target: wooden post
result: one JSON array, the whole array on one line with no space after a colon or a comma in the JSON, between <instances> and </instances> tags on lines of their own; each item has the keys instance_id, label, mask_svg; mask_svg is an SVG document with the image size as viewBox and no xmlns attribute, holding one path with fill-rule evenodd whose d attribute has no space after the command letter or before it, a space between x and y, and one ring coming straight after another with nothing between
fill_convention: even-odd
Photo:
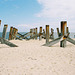
<instances>
[{"instance_id":1,"label":"wooden post","mask_svg":"<svg viewBox=\"0 0 75 75\"><path fill-rule=\"evenodd\" d=\"M42 36L42 27L40 27L39 38L40 41L42 38L41 34Z\"/></svg>"},{"instance_id":2,"label":"wooden post","mask_svg":"<svg viewBox=\"0 0 75 75\"><path fill-rule=\"evenodd\" d=\"M18 29L15 28L14 35L14 39L16 39L16 34L17 36Z\"/></svg>"},{"instance_id":3,"label":"wooden post","mask_svg":"<svg viewBox=\"0 0 75 75\"><path fill-rule=\"evenodd\" d=\"M32 33L32 29L30 29L30 33ZM32 36L31 34L30 39Z\"/></svg>"},{"instance_id":4,"label":"wooden post","mask_svg":"<svg viewBox=\"0 0 75 75\"><path fill-rule=\"evenodd\" d=\"M9 40L12 40L12 35L13 27L10 27L9 38Z\"/></svg>"},{"instance_id":5,"label":"wooden post","mask_svg":"<svg viewBox=\"0 0 75 75\"><path fill-rule=\"evenodd\" d=\"M35 34L36 32L35 31L36 29L34 27L33 38L35 38Z\"/></svg>"},{"instance_id":6,"label":"wooden post","mask_svg":"<svg viewBox=\"0 0 75 75\"><path fill-rule=\"evenodd\" d=\"M37 28L35 28L35 32L36 36L35 39L37 39Z\"/></svg>"},{"instance_id":7,"label":"wooden post","mask_svg":"<svg viewBox=\"0 0 75 75\"><path fill-rule=\"evenodd\" d=\"M32 33L32 29L30 29L30 33Z\"/></svg>"},{"instance_id":8,"label":"wooden post","mask_svg":"<svg viewBox=\"0 0 75 75\"><path fill-rule=\"evenodd\" d=\"M12 39L13 41L14 33L14 29L13 27L12 35Z\"/></svg>"},{"instance_id":9,"label":"wooden post","mask_svg":"<svg viewBox=\"0 0 75 75\"><path fill-rule=\"evenodd\" d=\"M46 43L49 43L49 25L46 25Z\"/></svg>"},{"instance_id":10,"label":"wooden post","mask_svg":"<svg viewBox=\"0 0 75 75\"><path fill-rule=\"evenodd\" d=\"M34 29L32 29L32 39L34 39L34 36L33 38L34 34Z\"/></svg>"},{"instance_id":11,"label":"wooden post","mask_svg":"<svg viewBox=\"0 0 75 75\"><path fill-rule=\"evenodd\" d=\"M60 37L59 33L60 34L59 32L59 28L57 28L57 33L59 38Z\"/></svg>"},{"instance_id":12,"label":"wooden post","mask_svg":"<svg viewBox=\"0 0 75 75\"><path fill-rule=\"evenodd\" d=\"M8 25L4 25L4 27L2 37L4 40L6 37L6 33Z\"/></svg>"},{"instance_id":13,"label":"wooden post","mask_svg":"<svg viewBox=\"0 0 75 75\"><path fill-rule=\"evenodd\" d=\"M0 21L0 27L1 25L1 19Z\"/></svg>"},{"instance_id":14,"label":"wooden post","mask_svg":"<svg viewBox=\"0 0 75 75\"><path fill-rule=\"evenodd\" d=\"M62 21L61 24L61 32L64 37L66 34L66 33L67 21Z\"/></svg>"},{"instance_id":15,"label":"wooden post","mask_svg":"<svg viewBox=\"0 0 75 75\"><path fill-rule=\"evenodd\" d=\"M54 31L52 27L51 29L51 33L50 38L53 39L54 39L54 32L52 31Z\"/></svg>"},{"instance_id":16,"label":"wooden post","mask_svg":"<svg viewBox=\"0 0 75 75\"><path fill-rule=\"evenodd\" d=\"M69 32L69 28L67 26L66 30L67 36L68 37L70 33Z\"/></svg>"},{"instance_id":17,"label":"wooden post","mask_svg":"<svg viewBox=\"0 0 75 75\"><path fill-rule=\"evenodd\" d=\"M13 29L13 33L12 36L13 34L13 39L16 39L16 35L18 31L18 29L14 28Z\"/></svg>"},{"instance_id":18,"label":"wooden post","mask_svg":"<svg viewBox=\"0 0 75 75\"><path fill-rule=\"evenodd\" d=\"M43 38L46 39L45 30L44 28L43 31Z\"/></svg>"},{"instance_id":19,"label":"wooden post","mask_svg":"<svg viewBox=\"0 0 75 75\"><path fill-rule=\"evenodd\" d=\"M13 39L15 39L15 36L16 28L13 28L14 32L13 33Z\"/></svg>"},{"instance_id":20,"label":"wooden post","mask_svg":"<svg viewBox=\"0 0 75 75\"><path fill-rule=\"evenodd\" d=\"M63 39L64 40L60 41L60 47L65 47L66 45L66 37L65 37L67 33L66 33L67 21L62 21L61 24L61 34L63 35Z\"/></svg>"},{"instance_id":21,"label":"wooden post","mask_svg":"<svg viewBox=\"0 0 75 75\"><path fill-rule=\"evenodd\" d=\"M6 39L6 33L8 25L4 25L2 36L1 43L2 45L4 43L3 39Z\"/></svg>"}]
</instances>

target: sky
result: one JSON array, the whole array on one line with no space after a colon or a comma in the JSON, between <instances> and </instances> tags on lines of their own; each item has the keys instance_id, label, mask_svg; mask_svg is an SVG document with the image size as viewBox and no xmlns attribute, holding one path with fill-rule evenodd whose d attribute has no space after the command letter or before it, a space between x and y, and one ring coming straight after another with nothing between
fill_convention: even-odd
<instances>
[{"instance_id":1,"label":"sky","mask_svg":"<svg viewBox=\"0 0 75 75\"><path fill-rule=\"evenodd\" d=\"M32 28L36 28L37 26L38 30L41 25L45 30L45 25L50 25L50 28L53 28L56 33L56 28L59 27L60 29L60 22L63 21L67 21L67 26L69 27L69 31L71 32L75 32L75 0L0 0L0 18L2 21L0 28L0 33L1 31L2 33L4 24L8 24L8 28L7 31L10 31L10 27L12 26L18 29L19 32L27 32Z\"/></svg>"}]
</instances>

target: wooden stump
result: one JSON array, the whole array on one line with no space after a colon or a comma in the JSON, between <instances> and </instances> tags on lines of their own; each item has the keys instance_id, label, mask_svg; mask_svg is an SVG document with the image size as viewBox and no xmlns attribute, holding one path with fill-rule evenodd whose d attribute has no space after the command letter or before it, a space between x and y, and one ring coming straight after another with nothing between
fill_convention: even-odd
<instances>
[{"instance_id":1,"label":"wooden stump","mask_svg":"<svg viewBox=\"0 0 75 75\"><path fill-rule=\"evenodd\" d=\"M9 38L9 40L12 40L12 37L13 27L10 27Z\"/></svg>"},{"instance_id":2,"label":"wooden stump","mask_svg":"<svg viewBox=\"0 0 75 75\"><path fill-rule=\"evenodd\" d=\"M40 27L39 38L40 41L42 38L42 27Z\"/></svg>"},{"instance_id":3,"label":"wooden stump","mask_svg":"<svg viewBox=\"0 0 75 75\"><path fill-rule=\"evenodd\" d=\"M46 43L49 43L49 25L46 25Z\"/></svg>"},{"instance_id":4,"label":"wooden stump","mask_svg":"<svg viewBox=\"0 0 75 75\"><path fill-rule=\"evenodd\" d=\"M35 39L37 39L37 28L35 28L35 35L36 33Z\"/></svg>"},{"instance_id":5,"label":"wooden stump","mask_svg":"<svg viewBox=\"0 0 75 75\"><path fill-rule=\"evenodd\" d=\"M2 37L4 40L6 37L6 33L8 25L4 25Z\"/></svg>"}]
</instances>

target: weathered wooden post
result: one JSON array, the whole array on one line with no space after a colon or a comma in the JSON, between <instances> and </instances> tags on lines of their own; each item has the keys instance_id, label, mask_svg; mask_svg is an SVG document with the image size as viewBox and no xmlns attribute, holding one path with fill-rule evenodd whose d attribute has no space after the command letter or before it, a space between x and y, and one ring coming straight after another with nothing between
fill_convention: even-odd
<instances>
[{"instance_id":1,"label":"weathered wooden post","mask_svg":"<svg viewBox=\"0 0 75 75\"><path fill-rule=\"evenodd\" d=\"M36 31L35 27L33 30L34 30L33 34L33 38L35 38L35 32L36 34L35 29Z\"/></svg>"},{"instance_id":2,"label":"weathered wooden post","mask_svg":"<svg viewBox=\"0 0 75 75\"><path fill-rule=\"evenodd\" d=\"M30 33L32 33L32 29L30 29Z\"/></svg>"},{"instance_id":3,"label":"weathered wooden post","mask_svg":"<svg viewBox=\"0 0 75 75\"><path fill-rule=\"evenodd\" d=\"M66 34L66 32L67 22L66 21L62 21L61 24L61 32L63 36L67 35ZM65 39L64 37L62 38Z\"/></svg>"},{"instance_id":4,"label":"weathered wooden post","mask_svg":"<svg viewBox=\"0 0 75 75\"><path fill-rule=\"evenodd\" d=\"M46 37L45 33L45 29L43 29L43 36L44 40Z\"/></svg>"},{"instance_id":5,"label":"weathered wooden post","mask_svg":"<svg viewBox=\"0 0 75 75\"><path fill-rule=\"evenodd\" d=\"M59 42L60 40L60 47L66 47L66 41L67 41L75 45L75 40L71 39L70 37L66 35L68 31L69 34L69 31L67 27L67 22L66 21L62 21L61 24L61 33L59 33L59 30L57 30L59 37L49 42L48 38L47 40L49 31L47 29L47 25L46 28L46 44L42 45L44 46L48 46L48 47L53 45ZM48 29L49 29L49 28L48 27ZM48 32L48 33L47 34L47 32ZM62 41L61 42L61 40L62 40ZM48 42L48 43L47 44L47 42Z\"/></svg>"},{"instance_id":6,"label":"weathered wooden post","mask_svg":"<svg viewBox=\"0 0 75 75\"><path fill-rule=\"evenodd\" d=\"M12 41L14 38L14 29L13 27L12 36Z\"/></svg>"},{"instance_id":7,"label":"weathered wooden post","mask_svg":"<svg viewBox=\"0 0 75 75\"><path fill-rule=\"evenodd\" d=\"M4 43L3 39L6 39L6 33L8 25L4 25L2 36L1 43L2 45Z\"/></svg>"},{"instance_id":8,"label":"weathered wooden post","mask_svg":"<svg viewBox=\"0 0 75 75\"><path fill-rule=\"evenodd\" d=\"M30 33L32 34L32 29L30 29ZM30 39L32 36L31 34Z\"/></svg>"},{"instance_id":9,"label":"weathered wooden post","mask_svg":"<svg viewBox=\"0 0 75 75\"><path fill-rule=\"evenodd\" d=\"M12 37L13 27L10 27L9 38L9 40L12 40Z\"/></svg>"},{"instance_id":10,"label":"weathered wooden post","mask_svg":"<svg viewBox=\"0 0 75 75\"><path fill-rule=\"evenodd\" d=\"M42 27L40 27L39 38L40 41L42 38Z\"/></svg>"},{"instance_id":11,"label":"weathered wooden post","mask_svg":"<svg viewBox=\"0 0 75 75\"><path fill-rule=\"evenodd\" d=\"M60 47L66 47L66 39L65 35L66 37L66 32L67 22L66 21L62 21L61 24L61 33L63 37L63 39L64 40L60 41Z\"/></svg>"},{"instance_id":12,"label":"weathered wooden post","mask_svg":"<svg viewBox=\"0 0 75 75\"><path fill-rule=\"evenodd\" d=\"M4 27L2 37L4 40L6 37L6 33L8 25L4 25Z\"/></svg>"},{"instance_id":13,"label":"weathered wooden post","mask_svg":"<svg viewBox=\"0 0 75 75\"><path fill-rule=\"evenodd\" d=\"M0 27L1 25L1 19L0 21Z\"/></svg>"},{"instance_id":14,"label":"weathered wooden post","mask_svg":"<svg viewBox=\"0 0 75 75\"><path fill-rule=\"evenodd\" d=\"M35 35L36 33L35 39L37 39L37 28L35 28Z\"/></svg>"},{"instance_id":15,"label":"weathered wooden post","mask_svg":"<svg viewBox=\"0 0 75 75\"><path fill-rule=\"evenodd\" d=\"M51 29L51 33L50 38L53 39L54 39L54 31L52 27Z\"/></svg>"},{"instance_id":16,"label":"weathered wooden post","mask_svg":"<svg viewBox=\"0 0 75 75\"><path fill-rule=\"evenodd\" d=\"M69 28L67 26L66 30L67 36L68 38L70 33L69 31Z\"/></svg>"},{"instance_id":17,"label":"weathered wooden post","mask_svg":"<svg viewBox=\"0 0 75 75\"><path fill-rule=\"evenodd\" d=\"M57 33L59 38L60 37L59 33L60 34L59 32L59 28L57 28Z\"/></svg>"},{"instance_id":18,"label":"weathered wooden post","mask_svg":"<svg viewBox=\"0 0 75 75\"><path fill-rule=\"evenodd\" d=\"M18 29L14 28L15 32L14 30L14 39L16 39L16 34L17 36Z\"/></svg>"},{"instance_id":19,"label":"weathered wooden post","mask_svg":"<svg viewBox=\"0 0 75 75\"><path fill-rule=\"evenodd\" d=\"M49 43L49 25L46 25L46 43Z\"/></svg>"},{"instance_id":20,"label":"weathered wooden post","mask_svg":"<svg viewBox=\"0 0 75 75\"><path fill-rule=\"evenodd\" d=\"M34 34L34 29L32 29L32 39L34 39L34 36L33 38Z\"/></svg>"}]
</instances>

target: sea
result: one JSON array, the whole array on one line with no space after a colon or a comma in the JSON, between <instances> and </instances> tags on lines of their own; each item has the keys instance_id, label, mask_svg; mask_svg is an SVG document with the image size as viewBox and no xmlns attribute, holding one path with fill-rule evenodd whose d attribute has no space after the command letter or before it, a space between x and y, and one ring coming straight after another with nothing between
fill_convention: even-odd
<instances>
[{"instance_id":1,"label":"sea","mask_svg":"<svg viewBox=\"0 0 75 75\"><path fill-rule=\"evenodd\" d=\"M69 36L72 38L75 38L75 32L71 32ZM9 37L9 32L7 32L6 37L7 40ZM54 34L54 38L57 38L58 36L56 32ZM18 32L22 34L28 33L26 32ZM2 32L0 32L0 37L2 37Z\"/></svg>"}]
</instances>

